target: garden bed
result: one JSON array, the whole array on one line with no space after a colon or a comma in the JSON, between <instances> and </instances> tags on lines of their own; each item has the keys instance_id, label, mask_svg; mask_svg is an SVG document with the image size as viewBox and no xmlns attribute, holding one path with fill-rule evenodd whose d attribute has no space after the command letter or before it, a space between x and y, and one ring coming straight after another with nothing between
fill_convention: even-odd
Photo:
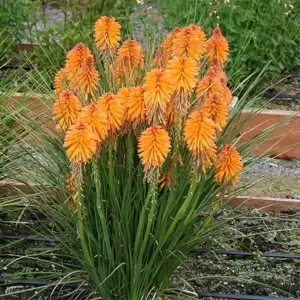
<instances>
[{"instance_id":1,"label":"garden bed","mask_svg":"<svg viewBox=\"0 0 300 300\"><path fill-rule=\"evenodd\" d=\"M217 292L258 295L271 296L300 297L300 285L298 279L300 275L300 260L290 259L261 258L259 254L263 252L290 253L299 253L300 239L300 213L281 214L271 215L253 210L236 210L233 215L231 210L223 209L216 217L220 219L227 219L228 223L220 235L212 239L204 247L208 252L191 258L184 262L177 272L175 281L182 282L182 278L191 284L190 289L199 292ZM63 265L71 262L58 256L54 250L51 255L51 249L55 249L55 244L51 243L30 241L21 241L6 248L1 248L1 254L2 258L0 262L1 276L8 276L12 272L41 271L60 271L58 264ZM69 287L58 287L52 296L50 291L44 292L33 299L77 299L89 299L91 292L83 288L76 289ZM12 255L29 255L37 252L41 253L49 249L53 264L29 262L16 262L11 265L7 266L12 260L10 256L5 257L5 253ZM35 225L9 224L2 226L4 221L10 220L13 216L9 214L2 218L1 230L18 235L28 235L33 234ZM248 251L254 253L253 257L248 258L218 254L222 250ZM25 284L19 284L14 287L0 287L0 294L11 291L23 290L30 287ZM27 299L35 293L30 291L21 296L13 297L8 297L5 299ZM37 222L32 215L24 215L22 222ZM1 246L7 245L7 241L1 240ZM26 274L22 274L22 279L26 278ZM35 280L32 276L29 280Z\"/></svg>"}]
</instances>

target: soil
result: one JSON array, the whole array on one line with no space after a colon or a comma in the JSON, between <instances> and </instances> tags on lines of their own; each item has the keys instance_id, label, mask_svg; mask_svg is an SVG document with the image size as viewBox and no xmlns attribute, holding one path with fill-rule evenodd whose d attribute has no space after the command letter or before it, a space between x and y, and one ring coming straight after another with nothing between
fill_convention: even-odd
<instances>
[{"instance_id":1,"label":"soil","mask_svg":"<svg viewBox=\"0 0 300 300\"><path fill-rule=\"evenodd\" d=\"M193 289L198 292L217 292L243 294L271 296L300 297L300 285L299 281L300 271L300 260L285 259L263 258L259 257L259 252L296 253L300 253L300 213L271 216L267 214L260 214L256 211L244 210L236 212L242 216L231 219L224 232L219 236L214 237L212 244L208 245L209 249L213 249L211 253L205 254L189 259L180 269L179 274L191 283ZM216 252L220 249L243 251L248 251L257 254L250 258L223 255ZM219 218L227 218L232 213L228 210L223 210L220 214Z\"/></svg>"}]
</instances>

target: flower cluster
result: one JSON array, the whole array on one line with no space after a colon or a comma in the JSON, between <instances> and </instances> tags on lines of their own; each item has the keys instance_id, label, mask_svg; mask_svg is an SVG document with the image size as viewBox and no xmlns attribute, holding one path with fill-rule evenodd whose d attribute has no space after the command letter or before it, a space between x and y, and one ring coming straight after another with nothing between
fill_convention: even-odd
<instances>
[{"instance_id":1,"label":"flower cluster","mask_svg":"<svg viewBox=\"0 0 300 300\"><path fill-rule=\"evenodd\" d=\"M241 158L234 145L222 145L218 147L216 141L227 122L232 95L227 85L227 77L223 68L228 58L229 50L228 42L221 32L220 28L216 28L211 37L207 38L201 27L193 24L183 28L175 28L164 40L149 63L145 64L145 55L141 45L136 40L127 40L119 47L121 40L120 34L121 26L112 18L103 16L97 21L94 28L95 48L97 53L93 53L86 45L80 43L68 52L65 65L56 75L54 81L55 93L57 100L54 106L54 118L60 131L65 133L64 142L68 157L73 164L85 164L100 151L105 151L103 144L115 144L120 136L133 135L137 140L137 153L144 167L146 181L155 180L167 188L171 186L172 170L173 165L189 168L191 176L196 173L205 175L209 169L215 171L215 180L219 184L236 182L243 166ZM182 162L182 153L189 153L188 164ZM206 67L205 75L200 78L200 64L202 73ZM185 146L188 152L184 151Z\"/></svg>"}]
</instances>

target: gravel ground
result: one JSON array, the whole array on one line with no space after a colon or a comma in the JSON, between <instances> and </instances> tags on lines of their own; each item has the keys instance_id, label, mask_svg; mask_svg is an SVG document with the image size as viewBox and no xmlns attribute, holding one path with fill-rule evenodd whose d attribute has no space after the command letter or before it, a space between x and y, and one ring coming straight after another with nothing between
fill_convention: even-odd
<instances>
[{"instance_id":1,"label":"gravel ground","mask_svg":"<svg viewBox=\"0 0 300 300\"><path fill-rule=\"evenodd\" d=\"M267 158L262 158L241 176L240 185L247 184L251 184L255 183L255 185L247 190L244 195L277 197L291 199L300 199L300 160L292 160L290 161L281 159Z\"/></svg>"}]
</instances>

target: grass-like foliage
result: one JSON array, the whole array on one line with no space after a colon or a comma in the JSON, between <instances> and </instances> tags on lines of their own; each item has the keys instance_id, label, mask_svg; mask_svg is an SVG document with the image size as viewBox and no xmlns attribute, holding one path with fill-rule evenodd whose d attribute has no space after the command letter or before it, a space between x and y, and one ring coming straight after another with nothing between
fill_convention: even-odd
<instances>
[{"instance_id":1,"label":"grass-like foliage","mask_svg":"<svg viewBox=\"0 0 300 300\"><path fill-rule=\"evenodd\" d=\"M176 295L176 289L172 289L172 276L177 267L193 249L210 239L222 224L213 217L221 206L242 191L232 188L245 166L251 163L251 159L244 159L256 146L267 138L274 128L268 128L253 140L237 146L239 131L247 121L239 115L249 101L248 95L260 78L259 74L243 95L238 95L238 101L232 101L232 94L226 85L227 78L223 68L228 56L228 44L218 27L208 40L199 26L193 25L172 31L156 51L151 40L144 50L135 40L125 40L120 47L120 25L114 20L103 16L95 25L95 49L89 49L83 44L76 45L66 56L66 66L57 73L54 84L56 90L52 93L46 86L45 74L36 72L29 82L44 93L48 91L48 95L36 96L35 109L18 111L16 118L20 127L27 133L26 137L15 141L12 153L18 153L20 157L11 159L4 170L12 177L29 185L35 192L26 196L28 209L33 208L40 211L52 223L51 233L58 237L61 246L68 255L68 262L75 262L73 270L68 263L62 272L44 272L35 276L43 278L56 278L58 282L87 281L101 299L117 299L136 300ZM40 252L38 257L31 256L26 258L42 260ZM28 92L25 104L32 95Z\"/></svg>"}]
</instances>

